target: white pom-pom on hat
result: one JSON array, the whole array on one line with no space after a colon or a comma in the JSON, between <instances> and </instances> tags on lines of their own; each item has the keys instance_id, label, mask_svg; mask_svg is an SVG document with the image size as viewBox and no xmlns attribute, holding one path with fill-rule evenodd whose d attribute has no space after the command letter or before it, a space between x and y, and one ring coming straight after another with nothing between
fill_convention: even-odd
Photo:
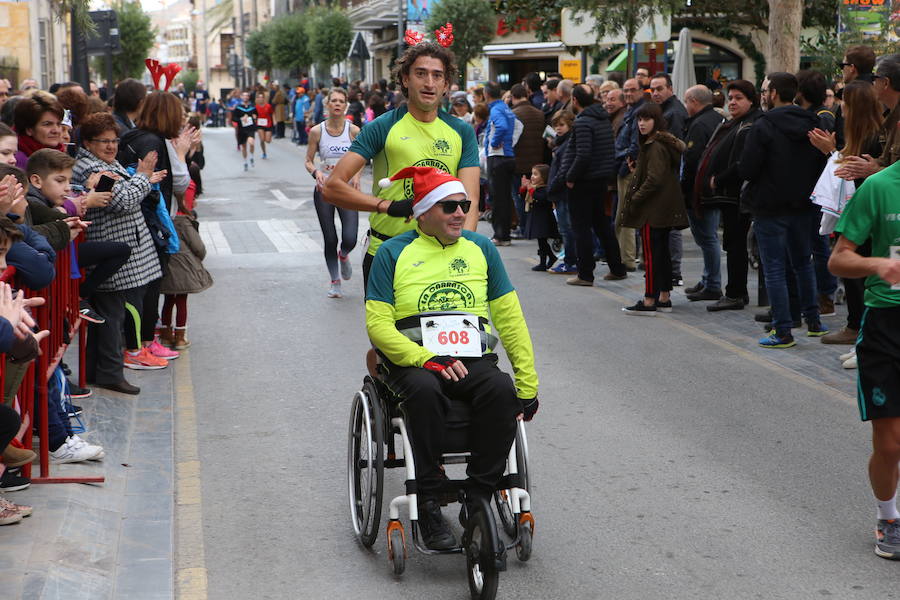
<instances>
[{"instance_id":1,"label":"white pom-pom on hat","mask_svg":"<svg viewBox=\"0 0 900 600\"><path fill-rule=\"evenodd\" d=\"M381 189L386 189L390 187L392 185L393 181L389 178L383 178L379 180L378 184Z\"/></svg>"}]
</instances>

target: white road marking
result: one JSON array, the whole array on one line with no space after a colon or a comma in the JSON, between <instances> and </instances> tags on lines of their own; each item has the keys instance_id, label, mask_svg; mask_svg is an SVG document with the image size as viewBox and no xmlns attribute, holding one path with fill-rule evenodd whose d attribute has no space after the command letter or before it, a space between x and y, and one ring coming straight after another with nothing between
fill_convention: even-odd
<instances>
[{"instance_id":1,"label":"white road marking","mask_svg":"<svg viewBox=\"0 0 900 600\"><path fill-rule=\"evenodd\" d=\"M270 219L257 221L259 228L273 244L279 252L319 252L322 248L308 235L299 231L297 225L291 220Z\"/></svg>"},{"instance_id":2,"label":"white road marking","mask_svg":"<svg viewBox=\"0 0 900 600\"><path fill-rule=\"evenodd\" d=\"M215 255L231 255L232 251L222 230L219 222L209 221L200 221L200 235L207 249L208 254Z\"/></svg>"},{"instance_id":3,"label":"white road marking","mask_svg":"<svg viewBox=\"0 0 900 600\"><path fill-rule=\"evenodd\" d=\"M290 210L297 210L307 202L303 200L290 200L280 189L270 188L270 192L275 196L275 200L266 200L267 204L275 205Z\"/></svg>"}]
</instances>

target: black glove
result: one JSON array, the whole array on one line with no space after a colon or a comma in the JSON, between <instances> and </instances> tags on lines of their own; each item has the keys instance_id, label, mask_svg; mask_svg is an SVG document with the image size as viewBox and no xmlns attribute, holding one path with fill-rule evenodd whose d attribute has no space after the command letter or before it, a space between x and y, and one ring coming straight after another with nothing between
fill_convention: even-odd
<instances>
[{"instance_id":1,"label":"black glove","mask_svg":"<svg viewBox=\"0 0 900 600\"><path fill-rule=\"evenodd\" d=\"M387 213L390 216L404 218L411 217L413 214L413 200L409 199L393 201L388 204Z\"/></svg>"},{"instance_id":2,"label":"black glove","mask_svg":"<svg viewBox=\"0 0 900 600\"><path fill-rule=\"evenodd\" d=\"M537 397L530 399L519 399L522 405L522 409L523 417L525 421L531 421L538 410L539 406L539 402Z\"/></svg>"},{"instance_id":3,"label":"black glove","mask_svg":"<svg viewBox=\"0 0 900 600\"><path fill-rule=\"evenodd\" d=\"M437 372L443 371L455 364L459 360L450 356L439 355L431 357L431 358L423 364L423 368Z\"/></svg>"}]
</instances>

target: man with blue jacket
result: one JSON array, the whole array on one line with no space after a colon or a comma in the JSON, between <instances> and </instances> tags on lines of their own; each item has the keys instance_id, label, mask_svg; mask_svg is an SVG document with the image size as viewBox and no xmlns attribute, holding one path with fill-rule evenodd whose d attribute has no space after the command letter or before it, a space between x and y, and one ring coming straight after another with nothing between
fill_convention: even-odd
<instances>
[{"instance_id":1,"label":"man with blue jacket","mask_svg":"<svg viewBox=\"0 0 900 600\"><path fill-rule=\"evenodd\" d=\"M512 206L512 187L515 167L514 146L513 138L516 119L512 111L501 98L502 90L497 82L488 82L484 87L485 96L490 112L486 131L484 152L487 157L487 170L492 208L493 243L498 246L510 246L510 237Z\"/></svg>"}]
</instances>

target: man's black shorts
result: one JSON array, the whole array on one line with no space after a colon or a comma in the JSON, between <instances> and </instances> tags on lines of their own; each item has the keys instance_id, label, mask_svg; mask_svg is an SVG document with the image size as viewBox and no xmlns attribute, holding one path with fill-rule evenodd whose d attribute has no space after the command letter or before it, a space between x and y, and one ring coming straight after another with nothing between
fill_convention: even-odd
<instances>
[{"instance_id":1,"label":"man's black shorts","mask_svg":"<svg viewBox=\"0 0 900 600\"><path fill-rule=\"evenodd\" d=\"M862 421L881 418L900 417L900 306L891 308L866 308L856 348L858 364L858 399L860 414Z\"/></svg>"},{"instance_id":2,"label":"man's black shorts","mask_svg":"<svg viewBox=\"0 0 900 600\"><path fill-rule=\"evenodd\" d=\"M237 131L237 137L238 145L244 145L249 138L253 138L255 134L255 127L240 127Z\"/></svg>"}]
</instances>

